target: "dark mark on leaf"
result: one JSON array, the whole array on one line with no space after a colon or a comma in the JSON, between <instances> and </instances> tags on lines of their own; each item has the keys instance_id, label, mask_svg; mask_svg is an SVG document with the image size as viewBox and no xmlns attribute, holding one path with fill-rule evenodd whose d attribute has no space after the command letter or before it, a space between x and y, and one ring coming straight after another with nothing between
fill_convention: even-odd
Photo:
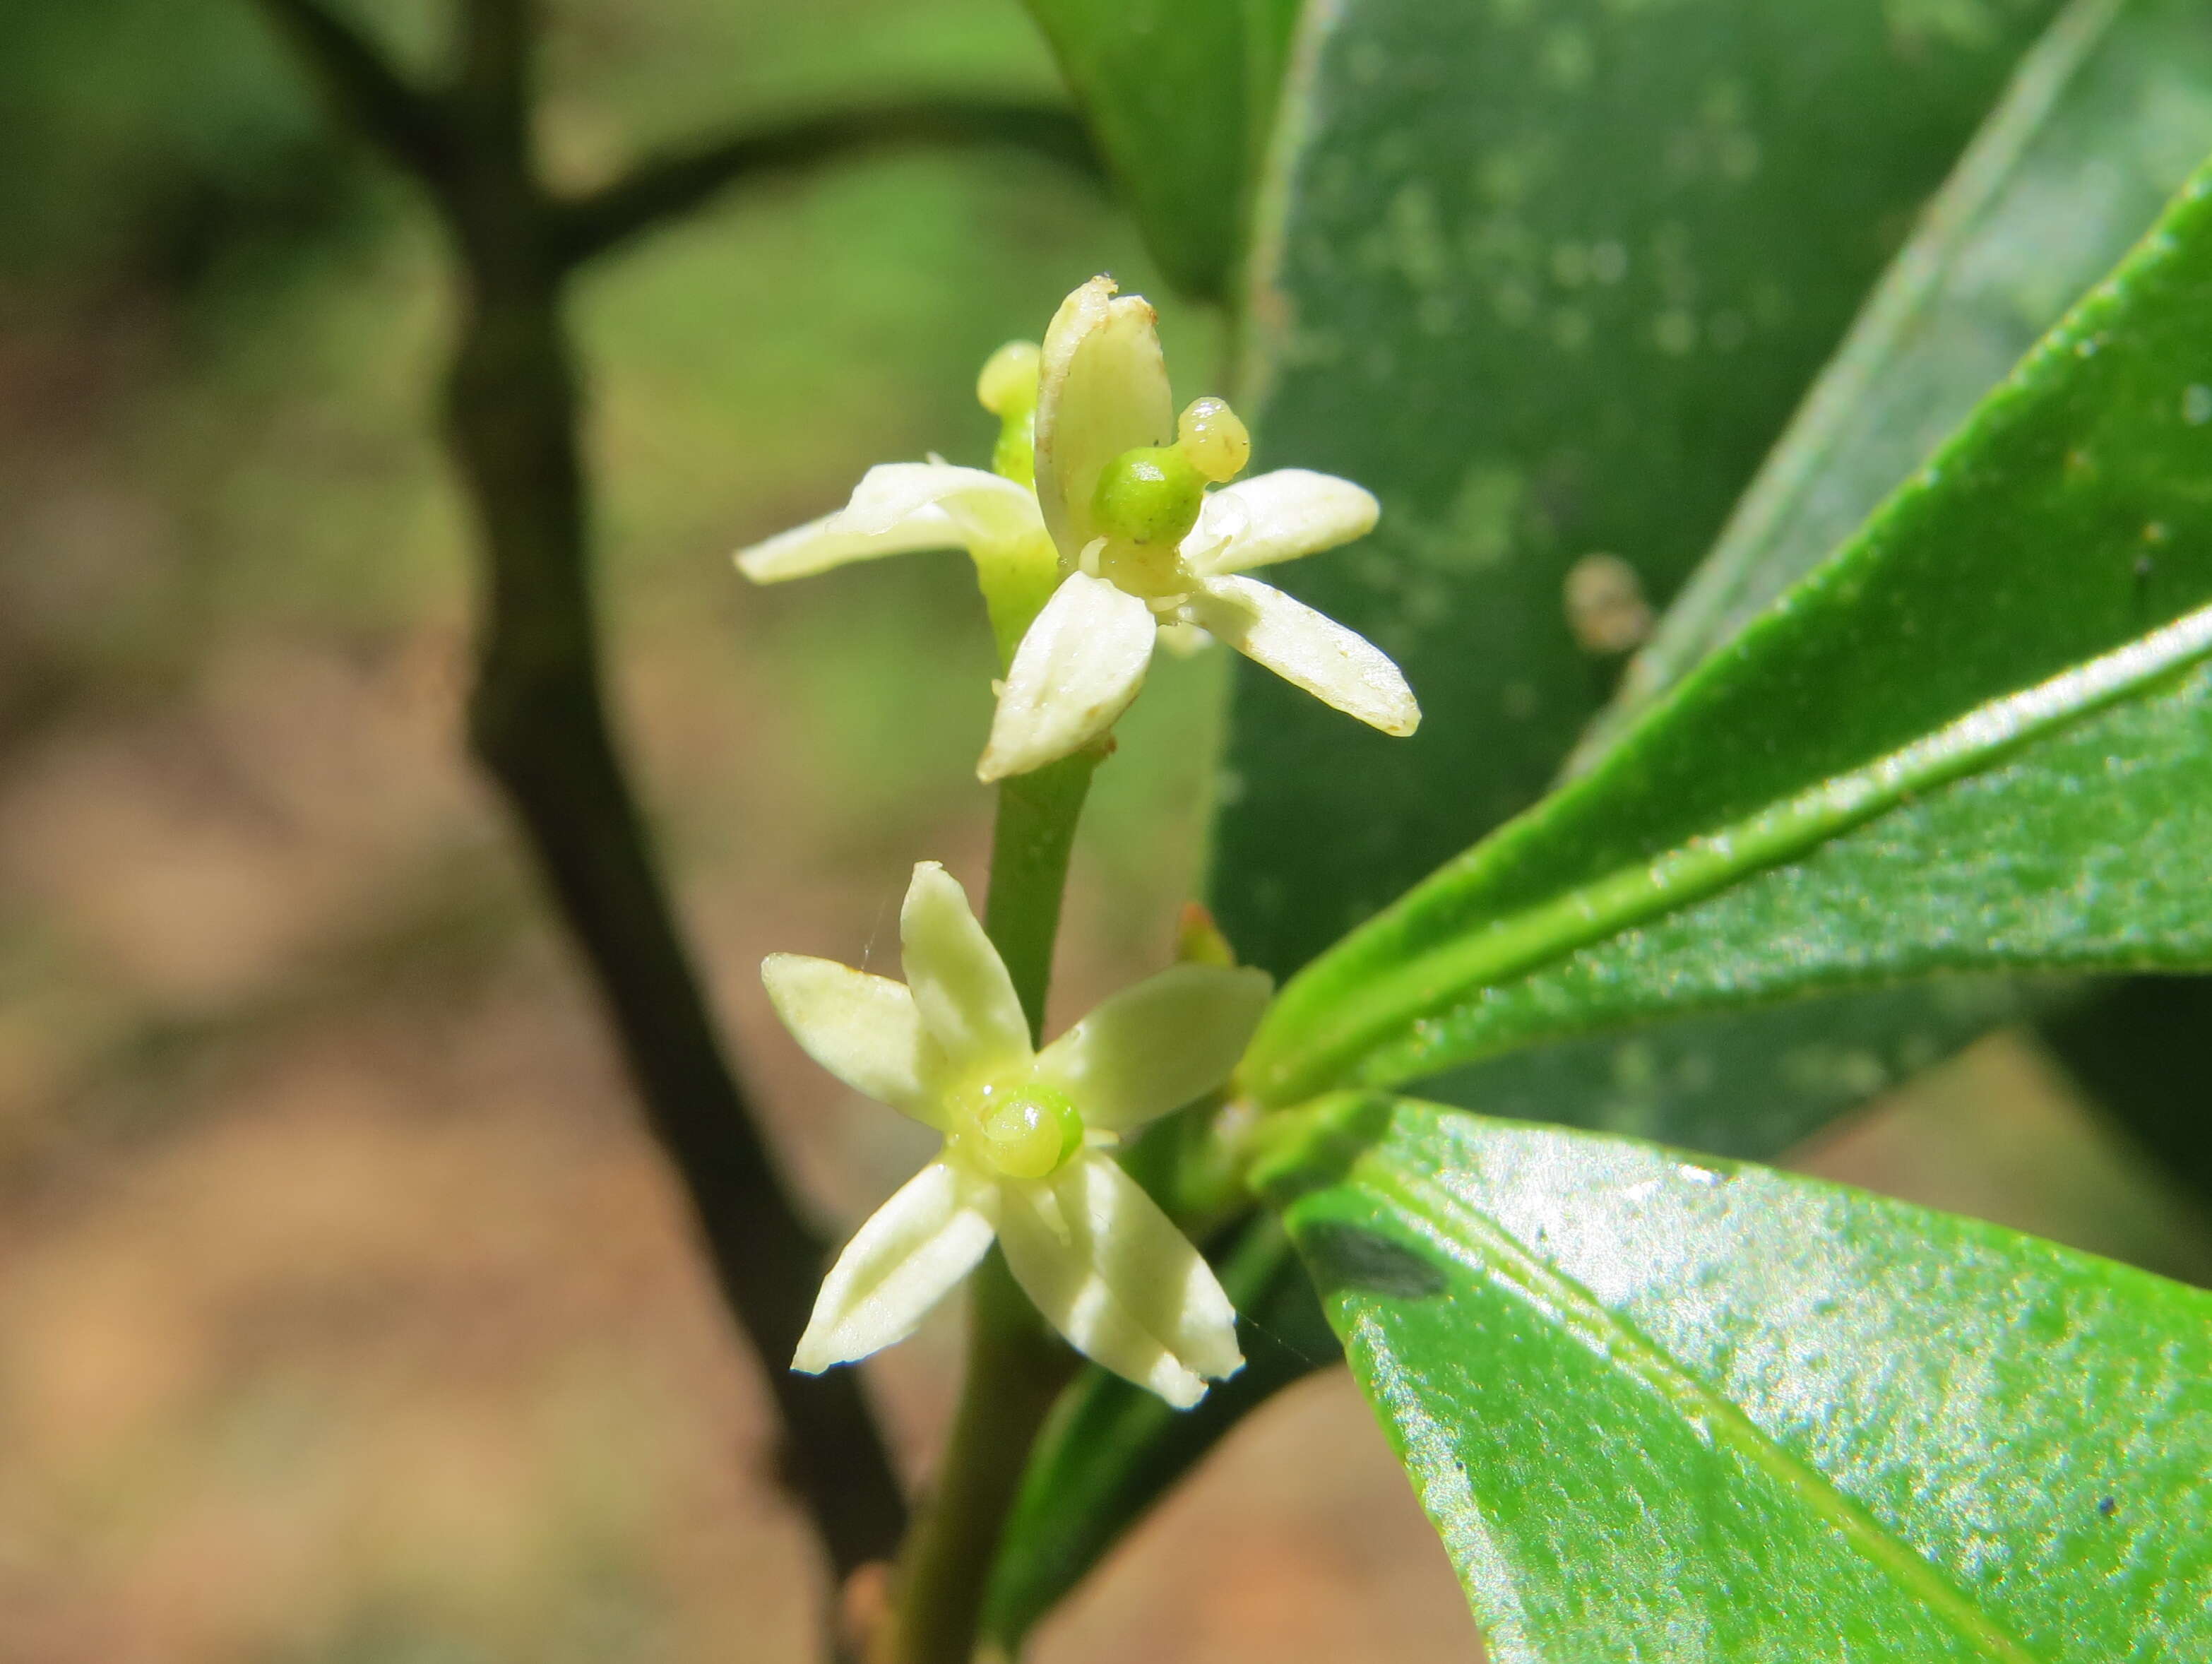
<instances>
[{"instance_id":1,"label":"dark mark on leaf","mask_svg":"<svg viewBox=\"0 0 2212 1664\"><path fill-rule=\"evenodd\" d=\"M1326 1293L1351 1290L1401 1298L1427 1298L1443 1292L1446 1284L1442 1272L1416 1252L1373 1230L1336 1221L1322 1220L1296 1231L1297 1245L1317 1284Z\"/></svg>"}]
</instances>

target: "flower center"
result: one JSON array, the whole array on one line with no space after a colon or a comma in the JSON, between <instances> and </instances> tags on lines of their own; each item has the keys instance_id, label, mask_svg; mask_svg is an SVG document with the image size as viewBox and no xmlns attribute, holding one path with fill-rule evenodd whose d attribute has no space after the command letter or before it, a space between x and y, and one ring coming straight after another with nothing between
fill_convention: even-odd
<instances>
[{"instance_id":1,"label":"flower center","mask_svg":"<svg viewBox=\"0 0 2212 1664\"><path fill-rule=\"evenodd\" d=\"M1179 418L1176 440L1171 446L1133 448L1112 460L1101 473L1093 497L1092 511L1108 544L1098 573L1129 592L1150 598L1169 598L1190 589L1193 581L1181 558L1179 546L1198 522L1207 485L1227 483L1242 470L1249 458L1250 442L1244 425L1224 401L1211 398L1194 400Z\"/></svg>"},{"instance_id":2,"label":"flower center","mask_svg":"<svg viewBox=\"0 0 2212 1664\"><path fill-rule=\"evenodd\" d=\"M1083 1125L1075 1104L1064 1092L1031 1082L988 1082L955 1097L952 1107L964 1127L957 1139L996 1173L1006 1177L1030 1180L1044 1178L1058 1169L1082 1145Z\"/></svg>"}]
</instances>

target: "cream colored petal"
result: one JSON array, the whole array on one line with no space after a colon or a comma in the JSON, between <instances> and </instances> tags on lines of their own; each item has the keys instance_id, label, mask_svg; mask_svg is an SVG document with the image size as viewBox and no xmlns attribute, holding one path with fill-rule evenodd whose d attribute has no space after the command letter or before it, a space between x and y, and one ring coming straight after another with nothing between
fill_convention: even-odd
<instances>
[{"instance_id":1,"label":"cream colored petal","mask_svg":"<svg viewBox=\"0 0 2212 1664\"><path fill-rule=\"evenodd\" d=\"M1013 1274L1046 1318L1082 1353L1182 1409L1203 1397L1207 1379L1223 1379L1242 1368L1232 1305L1206 1261L1146 1193L1109 1157L1087 1150L1052 1180L1038 1185L1005 1184L1000 1190L1000 1240Z\"/></svg>"},{"instance_id":2,"label":"cream colored petal","mask_svg":"<svg viewBox=\"0 0 2212 1664\"><path fill-rule=\"evenodd\" d=\"M916 865L901 916L903 968L925 1031L940 1049L951 1080L968 1081L1022 1066L1032 1056L1028 1027L1006 966L970 908L964 891L939 863L926 862Z\"/></svg>"},{"instance_id":3,"label":"cream colored petal","mask_svg":"<svg viewBox=\"0 0 2212 1664\"><path fill-rule=\"evenodd\" d=\"M860 1093L944 1131L944 1116L929 1085L940 1073L934 1045L922 1031L914 999L905 985L828 960L777 953L764 959L761 972L770 1000L787 1029L816 1062Z\"/></svg>"},{"instance_id":4,"label":"cream colored petal","mask_svg":"<svg viewBox=\"0 0 2212 1664\"><path fill-rule=\"evenodd\" d=\"M1185 609L1189 618L1240 652L1324 701L1387 733L1401 736L1413 733L1419 723L1419 708L1401 672L1389 658L1366 640L1273 587L1239 576L1210 578Z\"/></svg>"},{"instance_id":5,"label":"cream colored petal","mask_svg":"<svg viewBox=\"0 0 2212 1664\"><path fill-rule=\"evenodd\" d=\"M1379 504L1370 493L1349 481L1310 471L1289 468L1255 477L1209 493L1198 521L1182 549L1196 568L1211 573L1233 573L1301 557L1346 543L1371 532L1379 517Z\"/></svg>"},{"instance_id":6,"label":"cream colored petal","mask_svg":"<svg viewBox=\"0 0 2212 1664\"><path fill-rule=\"evenodd\" d=\"M933 506L944 513L963 532L963 539L1016 540L1035 533L1040 523L1035 495L1029 488L988 471L937 462L881 465L870 470L856 489L846 512L858 528L893 527Z\"/></svg>"},{"instance_id":7,"label":"cream colored petal","mask_svg":"<svg viewBox=\"0 0 2212 1664\"><path fill-rule=\"evenodd\" d=\"M1034 498L1025 488L982 471L933 463L884 465L869 471L845 508L744 550L735 558L743 573L756 582L773 582L808 576L841 565L930 549L973 546L977 540L1009 540L1034 531L1039 523Z\"/></svg>"},{"instance_id":8,"label":"cream colored petal","mask_svg":"<svg viewBox=\"0 0 2212 1664\"><path fill-rule=\"evenodd\" d=\"M1257 969L1180 964L1113 995L1038 1054L1036 1076L1069 1094L1086 1127L1123 1132L1188 1103L1226 1081L1256 1026L1272 993L1272 979Z\"/></svg>"},{"instance_id":9,"label":"cream colored petal","mask_svg":"<svg viewBox=\"0 0 2212 1664\"><path fill-rule=\"evenodd\" d=\"M870 1217L837 1258L823 1283L791 1367L814 1375L838 1363L854 1361L909 1336L929 1309L975 1266L992 1243L994 1192L939 1161L927 1166Z\"/></svg>"},{"instance_id":10,"label":"cream colored petal","mask_svg":"<svg viewBox=\"0 0 2212 1664\"><path fill-rule=\"evenodd\" d=\"M1060 307L1045 336L1035 430L1036 481L1040 507L1066 568L1072 568L1082 548L1100 533L1091 510L1100 473L1115 458L1133 448L1165 445L1175 437L1175 412L1152 307L1139 296L1116 297L1114 282L1102 276L1073 292Z\"/></svg>"},{"instance_id":11,"label":"cream colored petal","mask_svg":"<svg viewBox=\"0 0 2212 1664\"><path fill-rule=\"evenodd\" d=\"M1025 773L1073 753L1113 725L1140 689L1157 636L1157 622L1146 604L1105 580L1079 573L1064 579L1018 647L1000 695L977 777L986 782Z\"/></svg>"}]
</instances>

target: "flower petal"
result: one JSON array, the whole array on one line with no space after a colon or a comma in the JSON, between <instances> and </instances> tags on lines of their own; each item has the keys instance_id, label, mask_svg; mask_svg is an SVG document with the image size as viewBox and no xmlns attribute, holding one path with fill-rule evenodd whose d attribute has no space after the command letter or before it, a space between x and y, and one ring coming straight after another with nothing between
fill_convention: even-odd
<instances>
[{"instance_id":1,"label":"flower petal","mask_svg":"<svg viewBox=\"0 0 2212 1664\"><path fill-rule=\"evenodd\" d=\"M795 1370L816 1375L837 1363L854 1361L910 1335L929 1309L981 1260L994 1238L992 1191L940 1161L927 1165L870 1217L840 1254L825 1278L791 1365Z\"/></svg>"},{"instance_id":2,"label":"flower petal","mask_svg":"<svg viewBox=\"0 0 2212 1664\"><path fill-rule=\"evenodd\" d=\"M772 1004L787 1029L816 1062L859 1092L943 1131L945 1120L930 1084L943 1071L934 1042L923 1032L914 999L906 985L830 961L791 954L774 954L763 960L761 975Z\"/></svg>"},{"instance_id":3,"label":"flower petal","mask_svg":"<svg viewBox=\"0 0 2212 1664\"><path fill-rule=\"evenodd\" d=\"M1146 603L1105 580L1077 572L1064 579L1021 640L1003 685L986 749L977 768L978 777L986 783L1027 772L1073 753L1109 726L1127 708L1142 684L1157 635L1157 622Z\"/></svg>"},{"instance_id":4,"label":"flower petal","mask_svg":"<svg viewBox=\"0 0 2212 1664\"><path fill-rule=\"evenodd\" d=\"M1052 1181L1035 1185L1005 1184L1000 1187L1000 1238L1011 1270L1042 1313L1082 1353L1182 1409L1195 1405L1206 1392L1205 1378L1223 1379L1242 1368L1232 1305L1206 1262L1147 1194L1109 1157L1085 1151Z\"/></svg>"},{"instance_id":5,"label":"flower petal","mask_svg":"<svg viewBox=\"0 0 2212 1664\"><path fill-rule=\"evenodd\" d=\"M1066 568L1072 568L1080 550L1100 533L1091 507L1099 477L1109 462L1132 448L1164 445L1175 437L1175 412L1152 307L1139 296L1117 297L1114 282L1101 276L1071 294L1057 313L1044 338L1035 436L1036 485L1040 507Z\"/></svg>"},{"instance_id":6,"label":"flower petal","mask_svg":"<svg viewBox=\"0 0 2212 1664\"><path fill-rule=\"evenodd\" d=\"M1197 523L1182 544L1182 552L1197 569L1211 574L1233 573L1301 557L1346 543L1371 532L1379 517L1379 504L1370 493L1349 481L1308 470L1287 468L1241 481L1208 495Z\"/></svg>"},{"instance_id":7,"label":"flower petal","mask_svg":"<svg viewBox=\"0 0 2212 1664\"><path fill-rule=\"evenodd\" d=\"M1267 1004L1272 978L1257 969L1188 964L1171 968L1110 997L1039 1054L1036 1076L1068 1094L1087 1127L1123 1132L1190 1102L1227 1080Z\"/></svg>"},{"instance_id":8,"label":"flower petal","mask_svg":"<svg viewBox=\"0 0 2212 1664\"><path fill-rule=\"evenodd\" d=\"M1224 642L1332 706L1390 735L1410 735L1419 725L1420 712L1411 689L1394 661L1365 639L1272 586L1243 577L1210 577L1185 607L1187 616Z\"/></svg>"},{"instance_id":9,"label":"flower petal","mask_svg":"<svg viewBox=\"0 0 2212 1664\"><path fill-rule=\"evenodd\" d=\"M926 862L916 865L901 915L903 968L925 1031L940 1049L953 1082L964 1082L1025 1064L1032 1054L1028 1027L1006 969L969 907L964 890L939 863Z\"/></svg>"},{"instance_id":10,"label":"flower petal","mask_svg":"<svg viewBox=\"0 0 2212 1664\"><path fill-rule=\"evenodd\" d=\"M810 575L844 564L908 552L1009 540L1034 532L1039 524L1034 499L1025 488L983 471L938 463L882 465L868 471L845 508L744 550L735 558L743 573L756 582L774 582Z\"/></svg>"}]
</instances>

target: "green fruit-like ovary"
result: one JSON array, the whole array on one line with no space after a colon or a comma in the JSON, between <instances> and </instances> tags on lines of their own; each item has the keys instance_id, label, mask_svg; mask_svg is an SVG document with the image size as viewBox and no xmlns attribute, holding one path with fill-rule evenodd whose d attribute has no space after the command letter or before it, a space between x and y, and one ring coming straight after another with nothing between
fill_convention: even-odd
<instances>
[{"instance_id":1,"label":"green fruit-like ovary","mask_svg":"<svg viewBox=\"0 0 2212 1664\"><path fill-rule=\"evenodd\" d=\"M1179 448L1171 446L1136 448L1116 458L1102 472L1093 498L1093 512L1100 528L1110 538L1146 545L1176 546L1194 525L1203 501L1206 481Z\"/></svg>"},{"instance_id":2,"label":"green fruit-like ovary","mask_svg":"<svg viewBox=\"0 0 2212 1664\"><path fill-rule=\"evenodd\" d=\"M1051 1087L1027 1081L1006 1084L989 1083L963 1095L957 1107L965 1123L960 1141L969 1145L989 1168L1004 1177L1028 1180L1043 1179L1057 1170L1083 1144L1083 1125L1075 1104L1065 1093Z\"/></svg>"}]
</instances>

